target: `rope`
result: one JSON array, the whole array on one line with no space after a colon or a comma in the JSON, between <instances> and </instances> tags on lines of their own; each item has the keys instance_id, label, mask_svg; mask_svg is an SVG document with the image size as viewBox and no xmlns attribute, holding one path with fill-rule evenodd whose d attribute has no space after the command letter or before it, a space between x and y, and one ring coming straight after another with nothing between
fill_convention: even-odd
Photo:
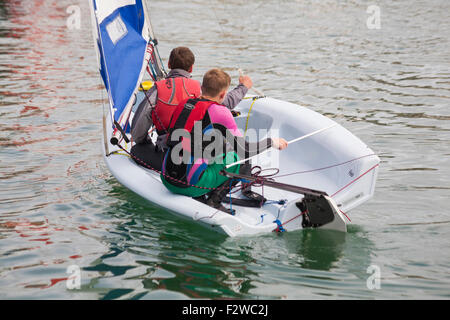
<instances>
[{"instance_id":1,"label":"rope","mask_svg":"<svg viewBox=\"0 0 450 320\"><path fill-rule=\"evenodd\" d=\"M351 221L351 220L346 213L341 210L339 210L349 221L350 223Z\"/></svg>"},{"instance_id":2,"label":"rope","mask_svg":"<svg viewBox=\"0 0 450 320\"><path fill-rule=\"evenodd\" d=\"M308 134L297 138L290 141L288 141L288 145L295 143L308 138L312 136L316 135L332 128L338 125L339 124L335 123L331 125ZM258 154L248 158L233 163L226 166L226 168L229 168L234 166L248 161L256 157L258 157L266 153L271 152L272 148L269 148L264 151Z\"/></svg>"},{"instance_id":3,"label":"rope","mask_svg":"<svg viewBox=\"0 0 450 320\"><path fill-rule=\"evenodd\" d=\"M365 158L369 157L376 156L376 154L370 154L368 155L367 155L360 157L341 163L334 165L329 166L317 169L304 171L297 172L281 175L277 176L277 178L279 178L296 175L300 174L313 173L311 172L321 171L337 167Z\"/></svg>"},{"instance_id":4,"label":"rope","mask_svg":"<svg viewBox=\"0 0 450 320\"><path fill-rule=\"evenodd\" d=\"M218 188L214 188L202 187L194 185L192 185L186 182L172 177L165 174L161 171L156 169L149 165L145 162L132 154L127 150L119 144L117 146L133 159L137 161L138 163L144 167L153 171L161 175L165 178L172 181L183 184L188 187L192 187L203 190L208 190L213 191L217 190L217 191L226 189L229 186L225 186Z\"/></svg>"},{"instance_id":5,"label":"rope","mask_svg":"<svg viewBox=\"0 0 450 320\"><path fill-rule=\"evenodd\" d=\"M273 232L281 233L286 231L283 226L283 225L280 220L276 219L278 220L272 221L278 225L278 226Z\"/></svg>"},{"instance_id":6,"label":"rope","mask_svg":"<svg viewBox=\"0 0 450 320\"><path fill-rule=\"evenodd\" d=\"M232 207L232 199L231 195L233 183L234 179L230 179L230 187L229 185L230 193L230 211L233 216L235 215L235 212Z\"/></svg>"},{"instance_id":7,"label":"rope","mask_svg":"<svg viewBox=\"0 0 450 320\"><path fill-rule=\"evenodd\" d=\"M127 154L123 153L122 153L119 151L115 151L110 154L111 155L119 155L124 156L130 158L132 157Z\"/></svg>"},{"instance_id":8,"label":"rope","mask_svg":"<svg viewBox=\"0 0 450 320\"><path fill-rule=\"evenodd\" d=\"M379 164L377 164L367 171L361 175L357 178L352 181L342 188L332 195L331 198L332 198L338 194L357 181L376 168L379 167Z\"/></svg>"},{"instance_id":9,"label":"rope","mask_svg":"<svg viewBox=\"0 0 450 320\"><path fill-rule=\"evenodd\" d=\"M287 221L279 224L277 229L274 230L274 232L283 232L285 231L284 228L285 225L304 215L309 211L305 211L303 212L302 212L298 215ZM280 220L273 221L278 224L278 223L276 222ZM280 231L280 227L282 230L284 231Z\"/></svg>"},{"instance_id":10,"label":"rope","mask_svg":"<svg viewBox=\"0 0 450 320\"><path fill-rule=\"evenodd\" d=\"M248 113L246 121L245 129L244 133L244 137L245 137L247 133L249 120L251 113L253 107L257 100L257 97L253 98L253 101L248 112Z\"/></svg>"},{"instance_id":11,"label":"rope","mask_svg":"<svg viewBox=\"0 0 450 320\"><path fill-rule=\"evenodd\" d=\"M339 190L330 197L332 198L338 194L363 177L376 168L379 167L379 164L377 164L355 179ZM281 224L281 228L282 227L296 219L302 216L308 212L306 211L305 211L291 219ZM351 221L351 220L347 214L341 210L339 210L349 221L350 223ZM278 228L273 231L280 232Z\"/></svg>"},{"instance_id":12,"label":"rope","mask_svg":"<svg viewBox=\"0 0 450 320\"><path fill-rule=\"evenodd\" d=\"M339 190L330 197L332 198L341 192L360 179L376 168L380 166L377 164L355 179ZM307 213L307 211L305 211L280 225L282 227ZM351 220L347 214L341 210L338 210L348 219L350 223L352 221ZM360 157L360 158L343 163L344 164L369 156L373 156L374 155L368 155L368 156ZM319 171L317 170L323 170L323 167L322 169L318 169L307 172ZM284 175L282 176L277 176L277 178L280 177L284 177L289 175ZM273 231L280 232L278 228ZM337 166L331 166L331 167L335 167L340 165L335 165ZM326 169L331 168L329 167L328 167L324 169ZM301 173L305 173L306 172L301 172ZM299 173L295 173L295 174L299 174Z\"/></svg>"},{"instance_id":13,"label":"rope","mask_svg":"<svg viewBox=\"0 0 450 320\"><path fill-rule=\"evenodd\" d=\"M158 121L161 126L166 133L168 133L168 132L158 114L156 111L156 105L154 106L152 106L150 99L147 94L147 91L145 91L143 86L141 82L141 85L140 85L143 91L147 101L151 107L151 113L152 115L155 114Z\"/></svg>"},{"instance_id":14,"label":"rope","mask_svg":"<svg viewBox=\"0 0 450 320\"><path fill-rule=\"evenodd\" d=\"M206 187L202 187L190 184L189 183L172 177L166 174L165 174L161 171L154 168L141 159L132 154L122 146L119 143L118 147L123 151L127 154L126 155L115 152L115 154L126 156L128 156L132 159L136 161L141 165L146 168L155 172L161 175L165 178L172 181L183 184L184 185L188 187L191 187L203 190L216 191L220 191L229 188L229 186L225 185L221 187L212 188ZM249 185L241 183L241 187L234 191L232 192L235 193L243 189L245 189L243 188ZM270 169L266 169L264 170L260 170L259 173L269 170ZM232 184L232 179L230 179ZM230 192L231 194L231 190L230 188ZM254 183L249 183L252 184Z\"/></svg>"},{"instance_id":15,"label":"rope","mask_svg":"<svg viewBox=\"0 0 450 320\"><path fill-rule=\"evenodd\" d=\"M162 70L159 69L160 73L164 76L166 73L164 69L162 61L156 46L157 45L156 40L151 40L148 45L147 48L147 53L151 55L150 56L149 61L147 67L147 71L150 76L153 80L155 82L157 82L158 78L158 73L154 65L155 63L157 64L156 58L159 56L159 59L161 63Z\"/></svg>"}]
</instances>

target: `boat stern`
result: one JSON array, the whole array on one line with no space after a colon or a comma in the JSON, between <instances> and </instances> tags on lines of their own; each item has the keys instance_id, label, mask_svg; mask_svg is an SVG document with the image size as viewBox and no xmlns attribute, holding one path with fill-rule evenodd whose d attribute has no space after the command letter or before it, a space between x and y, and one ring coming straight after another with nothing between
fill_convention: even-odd
<instances>
[{"instance_id":1,"label":"boat stern","mask_svg":"<svg viewBox=\"0 0 450 320\"><path fill-rule=\"evenodd\" d=\"M347 232L347 221L343 214L338 207L335 201L331 198L327 196L314 197L306 195L307 196L288 202L279 212L279 219L280 223L286 231L291 231L310 228L319 228L343 232Z\"/></svg>"}]
</instances>

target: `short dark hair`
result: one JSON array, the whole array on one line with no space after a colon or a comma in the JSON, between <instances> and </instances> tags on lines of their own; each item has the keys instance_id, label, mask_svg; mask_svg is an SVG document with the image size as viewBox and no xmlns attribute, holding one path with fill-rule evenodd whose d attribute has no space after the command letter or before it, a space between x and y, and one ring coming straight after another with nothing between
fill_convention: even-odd
<instances>
[{"instance_id":1,"label":"short dark hair","mask_svg":"<svg viewBox=\"0 0 450 320\"><path fill-rule=\"evenodd\" d=\"M178 47L174 49L173 49L170 55L169 62L170 68L173 69L182 69L188 72L189 72L191 67L194 65L195 61L195 57L193 53L189 48L185 47Z\"/></svg>"},{"instance_id":2,"label":"short dark hair","mask_svg":"<svg viewBox=\"0 0 450 320\"><path fill-rule=\"evenodd\" d=\"M231 83L231 77L224 71L220 69L210 69L204 76L202 86L202 94L206 95L210 97L214 97L218 95L222 90L227 90Z\"/></svg>"}]
</instances>

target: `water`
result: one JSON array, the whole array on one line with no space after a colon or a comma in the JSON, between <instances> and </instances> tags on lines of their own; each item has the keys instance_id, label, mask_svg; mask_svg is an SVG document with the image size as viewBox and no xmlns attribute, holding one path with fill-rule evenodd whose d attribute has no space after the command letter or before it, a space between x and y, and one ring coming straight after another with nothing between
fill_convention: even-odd
<instances>
[{"instance_id":1,"label":"water","mask_svg":"<svg viewBox=\"0 0 450 320\"><path fill-rule=\"evenodd\" d=\"M0 298L54 299L159 299L215 298L284 299L448 299L450 295L449 249L450 213L448 208L450 161L450 29L448 1L376 1L381 11L381 29L367 29L368 3L362 0L290 1L150 1L149 5L164 61L173 46L189 45L198 57L194 75L198 80L207 69L218 66L230 71L236 84L239 66L252 76L256 87L270 96L307 106L334 119L358 136L380 155L382 162L375 198L350 214L353 223L347 234L315 230L237 239L229 239L173 217L123 188L110 174L103 161L101 151L102 136L101 123L103 93L97 71L90 27L89 9L85 1L68 0L0 1ZM78 5L82 13L80 29L68 30L66 8ZM77 265L81 274L81 289L67 289L67 267ZM379 267L381 288L373 290L367 288L368 268L373 265Z\"/></svg>"}]
</instances>

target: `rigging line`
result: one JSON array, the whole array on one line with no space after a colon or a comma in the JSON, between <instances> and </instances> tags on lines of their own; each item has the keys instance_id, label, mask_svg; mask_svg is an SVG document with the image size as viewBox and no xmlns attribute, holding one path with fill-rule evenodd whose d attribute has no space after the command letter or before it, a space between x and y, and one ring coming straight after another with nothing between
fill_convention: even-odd
<instances>
[{"instance_id":1,"label":"rigging line","mask_svg":"<svg viewBox=\"0 0 450 320\"><path fill-rule=\"evenodd\" d=\"M222 36L225 37L225 35L226 35L222 25L219 20L216 9L215 8L214 3L211 7L212 10L215 16L217 22L221 30Z\"/></svg>"},{"instance_id":2,"label":"rigging line","mask_svg":"<svg viewBox=\"0 0 450 320\"><path fill-rule=\"evenodd\" d=\"M151 41L154 45L153 46L154 53L153 55L155 59L154 60L156 61L154 61L157 66L163 77L164 79L167 75L167 73L164 67L164 65L162 61L161 56L158 49L157 44L158 41L156 36L154 30L150 17L150 13L149 13L147 5L144 0L144 10L146 10L147 14L147 19L146 19L149 25L151 36L150 34ZM159 62L156 60L159 59ZM157 64L160 63L160 65ZM153 8L152 11L153 13Z\"/></svg>"},{"instance_id":3,"label":"rigging line","mask_svg":"<svg viewBox=\"0 0 450 320\"><path fill-rule=\"evenodd\" d=\"M306 135L292 140L288 142L288 144L292 144L296 142L300 141L317 134L335 127L339 124L335 123L329 126L311 133Z\"/></svg>"},{"instance_id":4,"label":"rigging line","mask_svg":"<svg viewBox=\"0 0 450 320\"><path fill-rule=\"evenodd\" d=\"M158 170L154 168L145 162L134 155L120 144L117 144L117 147L121 149L123 151L134 160L140 164L142 166L161 175L167 179L176 182L180 183L188 187L192 187L197 189L213 191L216 190L220 190L229 189L228 185L227 185L220 187L214 188L195 186L197 185L192 185L186 182L172 177L164 173L160 170Z\"/></svg>"},{"instance_id":5,"label":"rigging line","mask_svg":"<svg viewBox=\"0 0 450 320\"><path fill-rule=\"evenodd\" d=\"M246 137L246 133L247 135L249 121L252 109L257 100L258 99L254 98L247 115L246 124L245 128L244 137Z\"/></svg>"},{"instance_id":6,"label":"rigging line","mask_svg":"<svg viewBox=\"0 0 450 320\"><path fill-rule=\"evenodd\" d=\"M287 221L281 224L281 227L283 227L293 221L303 216L309 212L307 210L302 212L301 213ZM351 221L351 220L346 213L341 210L339 210L349 221L350 223ZM274 232L277 232L278 230L279 229L275 229Z\"/></svg>"},{"instance_id":7,"label":"rigging line","mask_svg":"<svg viewBox=\"0 0 450 320\"><path fill-rule=\"evenodd\" d=\"M108 139L107 135L106 120L107 114L106 116L106 111L104 94L103 89L105 88L102 82L102 78L100 74L98 76L101 95L102 112L103 124L102 123L103 129L103 142L105 150L105 155L108 156L111 154L109 150Z\"/></svg>"},{"instance_id":8,"label":"rigging line","mask_svg":"<svg viewBox=\"0 0 450 320\"><path fill-rule=\"evenodd\" d=\"M141 82L141 86L140 84L142 91L143 91L147 101L151 107L152 115L155 114L156 117L159 123L165 132L168 133L168 132L158 114L156 111L156 105L154 106L152 106L152 104L150 100L150 98L147 93L147 91L145 91L143 86Z\"/></svg>"},{"instance_id":9,"label":"rigging line","mask_svg":"<svg viewBox=\"0 0 450 320\"><path fill-rule=\"evenodd\" d=\"M294 143L305 139L323 132L332 128L338 125L339 124L335 123L329 126L318 130L311 133L292 140L288 142L288 146ZM254 156L236 162L228 165L227 164L226 169L227 169L236 165L241 164L252 159L260 156L263 154L270 152L274 148L268 148L268 149Z\"/></svg>"},{"instance_id":10,"label":"rigging line","mask_svg":"<svg viewBox=\"0 0 450 320\"><path fill-rule=\"evenodd\" d=\"M213 191L215 190L219 191L220 190L228 189L229 187L228 185L224 185L221 187L211 188L207 187L203 187L190 184L189 183L172 177L166 174L160 170L158 170L154 168L139 158L134 155L120 144L117 144L117 147L122 150L126 154L119 154L124 156L127 155L132 159L142 166L161 175L167 179L176 182L180 183L188 187L192 187L197 189ZM259 177L264 170L260 170L259 173L255 173ZM259 181L258 179L254 182L264 183ZM244 187L242 186L241 186L240 190Z\"/></svg>"},{"instance_id":11,"label":"rigging line","mask_svg":"<svg viewBox=\"0 0 450 320\"><path fill-rule=\"evenodd\" d=\"M226 38L226 34L222 24L219 19L216 9L214 5L212 5L211 8L215 16L217 22L221 30L222 36L224 38ZM252 87L251 90L252 90L260 96L265 97L265 94L261 91L257 89L254 87ZM244 74L243 70L239 67L238 66L238 70L240 77L244 76ZM225 11L225 5L224 3L223 11Z\"/></svg>"},{"instance_id":12,"label":"rigging line","mask_svg":"<svg viewBox=\"0 0 450 320\"><path fill-rule=\"evenodd\" d=\"M377 164L355 179L339 190L330 197L332 198L341 192L354 183L372 171L376 168L380 166L380 164Z\"/></svg>"},{"instance_id":13,"label":"rigging line","mask_svg":"<svg viewBox=\"0 0 450 320\"><path fill-rule=\"evenodd\" d=\"M285 222L280 225L283 226L284 226L289 223L302 216L306 214L307 212L308 211L304 211L302 212L296 216ZM274 231L276 231L275 229Z\"/></svg>"},{"instance_id":14,"label":"rigging line","mask_svg":"<svg viewBox=\"0 0 450 320\"><path fill-rule=\"evenodd\" d=\"M351 220L347 214L341 210L339 208L339 210L349 221L350 223L351 221Z\"/></svg>"},{"instance_id":15,"label":"rigging line","mask_svg":"<svg viewBox=\"0 0 450 320\"><path fill-rule=\"evenodd\" d=\"M197 218L198 214L199 213L196 213L193 219L196 221L200 221L204 219L213 219L217 214L218 213L222 211L218 210L215 213L210 216L206 216L199 218Z\"/></svg>"},{"instance_id":16,"label":"rigging line","mask_svg":"<svg viewBox=\"0 0 450 320\"><path fill-rule=\"evenodd\" d=\"M311 170L302 171L286 174L280 175L276 177L279 178L291 176L301 174L311 173L314 172L321 171L337 167L353 162L360 160L364 158L376 156L376 154L371 154L367 155L357 158L341 163L320 168Z\"/></svg>"}]
</instances>

